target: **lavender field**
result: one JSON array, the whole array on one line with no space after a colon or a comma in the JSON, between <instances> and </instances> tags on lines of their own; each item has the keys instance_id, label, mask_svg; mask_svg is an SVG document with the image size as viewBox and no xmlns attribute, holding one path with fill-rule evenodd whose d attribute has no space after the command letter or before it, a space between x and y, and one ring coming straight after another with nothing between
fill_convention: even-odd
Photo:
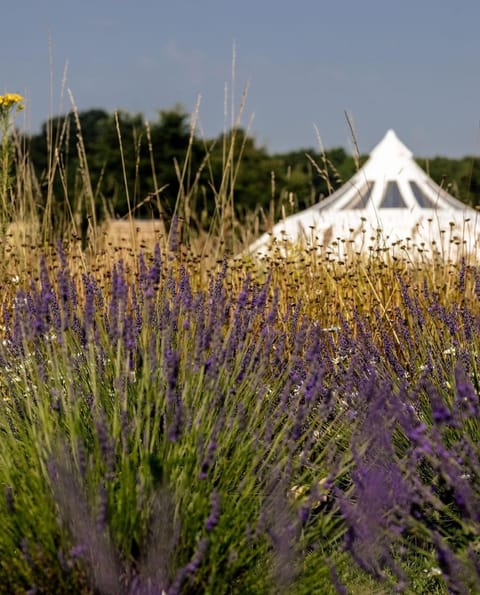
<instances>
[{"instance_id":1,"label":"lavender field","mask_svg":"<svg viewBox=\"0 0 480 595\"><path fill-rule=\"evenodd\" d=\"M1 351L0 479L5 493L1 505L0 578L2 592L59 593L243 593L474 592L479 589L479 456L478 356L480 277L477 268L462 261L435 271L442 287L431 281L427 264L415 271L404 264L386 266L381 256L371 257L363 269L336 263L337 302L328 293L332 266L301 261L263 263L263 268L224 259L205 273L176 246L114 263L109 271L76 275L71 272L71 255L59 244L38 263L38 276L27 281L4 302ZM317 289L324 287L328 302L315 300L307 288L315 279ZM370 285L368 279L390 291L386 304ZM285 282L285 268L299 277ZM362 299L348 295L355 284ZM296 289L297 301L284 299Z\"/></svg>"},{"instance_id":2,"label":"lavender field","mask_svg":"<svg viewBox=\"0 0 480 595\"><path fill-rule=\"evenodd\" d=\"M184 594L473 593L480 592L480 515L479 404L480 268L471 254L452 262L440 257L393 258L387 248L374 248L339 259L326 252L297 250L256 260L228 250L228 196L211 233L196 243L179 228L185 202L181 202L166 237L159 236L157 244L139 244L133 230L128 244L103 242L100 226L86 248L74 233L59 238L43 235L14 209L30 192L17 162L17 177L4 181L0 275L2 282L0 372L0 593L86 593L138 595Z\"/></svg>"}]
</instances>

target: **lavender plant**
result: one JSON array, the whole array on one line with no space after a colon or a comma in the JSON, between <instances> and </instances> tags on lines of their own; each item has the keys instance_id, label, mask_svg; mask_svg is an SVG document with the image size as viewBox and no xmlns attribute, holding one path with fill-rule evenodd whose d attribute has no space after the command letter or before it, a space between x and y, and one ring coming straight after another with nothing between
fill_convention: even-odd
<instances>
[{"instance_id":1,"label":"lavender plant","mask_svg":"<svg viewBox=\"0 0 480 595\"><path fill-rule=\"evenodd\" d=\"M164 261L158 249L150 263L140 256L136 281L130 284L122 261L113 266L110 289L102 291L91 276L84 276L81 288L75 286L62 251L56 280L42 262L39 283L17 293L12 311L5 310L5 337L2 349L2 450L1 479L8 492L2 509L9 528L0 542L3 578L12 589L22 586L43 591L53 584L108 593L180 593L223 590L266 592L302 583L302 561L308 550L331 547L344 531L333 505L315 524L309 513L328 492L329 464L335 459L337 476L342 474L347 455L326 437L343 422L343 413L325 385L326 375L320 362L324 347L313 326L297 318L282 320L278 313L278 297L267 282L258 286L247 276L237 296L227 291L227 262L212 276L207 290L193 291L187 269L177 262ZM309 582L329 586L330 574L326 558L317 554L317 570ZM21 548L28 542L28 556Z\"/></svg>"}]
</instances>

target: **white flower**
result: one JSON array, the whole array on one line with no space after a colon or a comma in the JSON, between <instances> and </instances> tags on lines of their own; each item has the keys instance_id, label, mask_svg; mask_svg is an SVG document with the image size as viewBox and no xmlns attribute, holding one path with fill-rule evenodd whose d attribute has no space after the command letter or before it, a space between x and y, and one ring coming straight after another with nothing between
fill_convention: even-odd
<instances>
[{"instance_id":1,"label":"white flower","mask_svg":"<svg viewBox=\"0 0 480 595\"><path fill-rule=\"evenodd\" d=\"M443 355L450 355L455 356L456 352L455 347L453 346L443 351Z\"/></svg>"},{"instance_id":2,"label":"white flower","mask_svg":"<svg viewBox=\"0 0 480 595\"><path fill-rule=\"evenodd\" d=\"M442 574L442 572L440 568L436 567L433 567L429 569L424 567L423 572L426 574L430 577L437 576L441 576Z\"/></svg>"}]
</instances>

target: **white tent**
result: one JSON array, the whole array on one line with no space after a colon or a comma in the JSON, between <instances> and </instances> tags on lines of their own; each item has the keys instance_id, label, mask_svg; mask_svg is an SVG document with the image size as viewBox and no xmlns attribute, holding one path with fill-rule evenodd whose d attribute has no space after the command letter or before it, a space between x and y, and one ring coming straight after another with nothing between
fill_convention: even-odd
<instances>
[{"instance_id":1,"label":"white tent","mask_svg":"<svg viewBox=\"0 0 480 595\"><path fill-rule=\"evenodd\" d=\"M480 223L477 219L479 213L453 197L433 181L414 161L411 153L397 137L393 130L389 130L379 144L373 149L367 162L348 182L331 195L312 207L282 220L249 247L249 252L253 254L264 254L276 246L285 247L290 243L338 250L346 245L354 245L356 249L373 245L384 246L400 245L412 248L423 253L448 251L451 256L460 250L473 253L480 244Z\"/></svg>"}]
</instances>

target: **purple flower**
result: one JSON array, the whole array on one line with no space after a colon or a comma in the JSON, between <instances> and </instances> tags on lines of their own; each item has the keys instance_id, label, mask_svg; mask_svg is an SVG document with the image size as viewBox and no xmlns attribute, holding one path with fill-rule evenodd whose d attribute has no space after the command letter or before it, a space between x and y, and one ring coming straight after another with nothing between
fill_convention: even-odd
<instances>
[{"instance_id":1,"label":"purple flower","mask_svg":"<svg viewBox=\"0 0 480 595\"><path fill-rule=\"evenodd\" d=\"M214 461L215 454L217 447L217 443L215 439L211 439L208 444L207 451L201 465L199 476L199 479L205 479L208 477L208 473Z\"/></svg>"},{"instance_id":2,"label":"purple flower","mask_svg":"<svg viewBox=\"0 0 480 595\"><path fill-rule=\"evenodd\" d=\"M209 517L205 520L205 528L207 532L211 532L215 527L218 523L221 511L221 498L219 493L216 490L212 492L211 499L211 508Z\"/></svg>"},{"instance_id":3,"label":"purple flower","mask_svg":"<svg viewBox=\"0 0 480 595\"><path fill-rule=\"evenodd\" d=\"M347 589L346 588L341 582L339 578L337 570L335 565L332 561L329 565L332 582L338 595L347 595L348 593Z\"/></svg>"},{"instance_id":4,"label":"purple flower","mask_svg":"<svg viewBox=\"0 0 480 595\"><path fill-rule=\"evenodd\" d=\"M100 415L96 421L96 433L101 454L104 462L109 470L113 469L115 458L115 448L113 440L110 436L107 421L104 415Z\"/></svg>"},{"instance_id":5,"label":"purple flower","mask_svg":"<svg viewBox=\"0 0 480 595\"><path fill-rule=\"evenodd\" d=\"M5 489L5 498L7 509L9 513L13 513L15 511L13 491L11 486L7 486Z\"/></svg>"},{"instance_id":6,"label":"purple flower","mask_svg":"<svg viewBox=\"0 0 480 595\"><path fill-rule=\"evenodd\" d=\"M188 311L192 304L192 290L190 282L190 278L188 273L184 265L182 264L180 271L179 292L181 299L183 307Z\"/></svg>"},{"instance_id":7,"label":"purple flower","mask_svg":"<svg viewBox=\"0 0 480 595\"><path fill-rule=\"evenodd\" d=\"M455 382L456 386L455 405L458 410L464 418L476 418L480 416L479 403L479 399L478 395L467 376L464 369L461 365L457 365L455 369Z\"/></svg>"},{"instance_id":8,"label":"purple flower","mask_svg":"<svg viewBox=\"0 0 480 595\"><path fill-rule=\"evenodd\" d=\"M442 539L438 533L434 531L433 536L433 543L435 547L437 556L437 560L444 579L450 592L465 595L470 592L466 587L464 580L464 574L462 566L457 558L451 550Z\"/></svg>"},{"instance_id":9,"label":"purple flower","mask_svg":"<svg viewBox=\"0 0 480 595\"><path fill-rule=\"evenodd\" d=\"M128 352L133 352L136 346L136 342L138 329L136 322L131 314L127 314L124 318L123 327L123 340L125 348Z\"/></svg>"},{"instance_id":10,"label":"purple flower","mask_svg":"<svg viewBox=\"0 0 480 595\"><path fill-rule=\"evenodd\" d=\"M61 241L57 241L57 251L60 261L60 266L57 272L57 291L62 310L63 320L65 327L68 327L71 323L75 308L77 305L77 289L73 278L70 272L66 255Z\"/></svg>"},{"instance_id":11,"label":"purple flower","mask_svg":"<svg viewBox=\"0 0 480 595\"><path fill-rule=\"evenodd\" d=\"M474 267L473 268L475 287L475 293L478 301L480 301L480 276L478 268Z\"/></svg>"},{"instance_id":12,"label":"purple flower","mask_svg":"<svg viewBox=\"0 0 480 595\"><path fill-rule=\"evenodd\" d=\"M167 347L165 351L164 360L164 367L165 377L167 384L167 401L171 403L175 401L175 396L177 393L177 385L180 362L180 354L175 350Z\"/></svg>"},{"instance_id":13,"label":"purple flower","mask_svg":"<svg viewBox=\"0 0 480 595\"><path fill-rule=\"evenodd\" d=\"M99 491L99 499L97 515L96 520L96 524L97 528L100 532L105 531L107 527L108 517L108 492L105 484L101 484Z\"/></svg>"},{"instance_id":14,"label":"purple flower","mask_svg":"<svg viewBox=\"0 0 480 595\"><path fill-rule=\"evenodd\" d=\"M299 512L299 516L300 522L302 526L306 525L310 516L310 506L306 505L302 505L300 508Z\"/></svg>"},{"instance_id":15,"label":"purple flower","mask_svg":"<svg viewBox=\"0 0 480 595\"><path fill-rule=\"evenodd\" d=\"M163 266L162 265L162 258L161 254L160 247L157 242L154 249L154 254L153 261L150 268L148 272L148 279L152 286L156 286L160 281Z\"/></svg>"},{"instance_id":16,"label":"purple flower","mask_svg":"<svg viewBox=\"0 0 480 595\"><path fill-rule=\"evenodd\" d=\"M121 335L121 329L123 325L124 317L127 311L128 303L129 288L125 278L124 262L121 260L116 264L113 265L111 285L112 284L110 300L108 311L107 327L111 341L115 346Z\"/></svg>"},{"instance_id":17,"label":"purple flower","mask_svg":"<svg viewBox=\"0 0 480 595\"><path fill-rule=\"evenodd\" d=\"M173 253L177 253L179 246L180 233L181 221L179 217L175 215L172 220L169 233L169 250Z\"/></svg>"},{"instance_id":18,"label":"purple flower","mask_svg":"<svg viewBox=\"0 0 480 595\"><path fill-rule=\"evenodd\" d=\"M183 424L184 418L184 414L183 405L181 399L179 399L174 402L173 407L173 418L170 422L168 426L168 439L172 442L177 442L181 435Z\"/></svg>"},{"instance_id":19,"label":"purple flower","mask_svg":"<svg viewBox=\"0 0 480 595\"><path fill-rule=\"evenodd\" d=\"M209 542L208 538L202 538L198 544L195 552L191 560L182 568L181 568L172 584L167 591L168 595L179 595L182 591L182 587L187 578L194 576L200 567L208 549Z\"/></svg>"},{"instance_id":20,"label":"purple flower","mask_svg":"<svg viewBox=\"0 0 480 595\"><path fill-rule=\"evenodd\" d=\"M83 545L76 545L70 549L69 555L72 561L76 561L78 559L84 558L87 554L87 548Z\"/></svg>"},{"instance_id":21,"label":"purple flower","mask_svg":"<svg viewBox=\"0 0 480 595\"><path fill-rule=\"evenodd\" d=\"M21 548L23 556L25 560L30 567L33 567L34 562L31 554L29 542L27 538L28 537L23 537L21 543Z\"/></svg>"}]
</instances>

